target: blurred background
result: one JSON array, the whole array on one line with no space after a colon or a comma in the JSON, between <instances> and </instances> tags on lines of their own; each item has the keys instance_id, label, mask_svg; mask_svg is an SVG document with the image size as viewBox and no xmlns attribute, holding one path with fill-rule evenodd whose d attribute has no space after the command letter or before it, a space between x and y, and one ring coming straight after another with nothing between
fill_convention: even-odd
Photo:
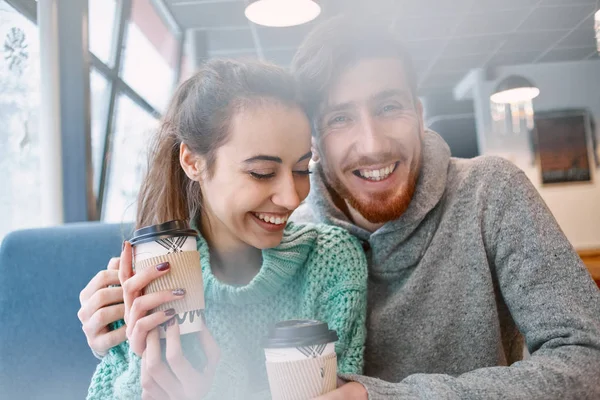
<instances>
[{"instance_id":1,"label":"blurred background","mask_svg":"<svg viewBox=\"0 0 600 400\"><path fill-rule=\"evenodd\" d=\"M297 46L315 23L341 13L356 13L366 18L377 17L389 24L403 37L419 73L419 93L425 108L427 125L448 140L454 156L467 158L490 153L508 158L527 173L577 250L600 249L600 199L598 129L600 118L600 47L595 34L598 0L319 0L279 0L300 7L292 11L265 12L250 0L106 0L72 1L0 0L0 38L3 42L0 75L0 239L12 230L82 221L130 222L135 214L135 196L144 171L146 145L176 85L190 75L199 63L210 57L257 58L288 66ZM493 102L493 95L510 88L509 97Z\"/></svg>"}]
</instances>

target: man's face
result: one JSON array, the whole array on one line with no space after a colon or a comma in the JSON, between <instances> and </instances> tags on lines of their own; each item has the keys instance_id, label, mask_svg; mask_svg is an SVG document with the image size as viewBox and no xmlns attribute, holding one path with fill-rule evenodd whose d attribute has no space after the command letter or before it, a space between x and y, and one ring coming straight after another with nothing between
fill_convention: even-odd
<instances>
[{"instance_id":1,"label":"man's face","mask_svg":"<svg viewBox=\"0 0 600 400\"><path fill-rule=\"evenodd\" d=\"M405 77L401 61L391 58L363 59L342 71L338 79L334 82L321 110L318 122L319 129L316 148L319 155L326 181L348 204L368 221L375 224L383 223L397 218L405 212L413 196L421 164L421 142L424 134L421 104L412 95Z\"/></svg>"}]
</instances>

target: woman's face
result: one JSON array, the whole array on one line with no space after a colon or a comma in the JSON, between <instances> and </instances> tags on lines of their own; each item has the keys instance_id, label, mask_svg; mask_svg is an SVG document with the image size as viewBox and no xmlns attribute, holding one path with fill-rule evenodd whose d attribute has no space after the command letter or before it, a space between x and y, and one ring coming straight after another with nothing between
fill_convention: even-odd
<instances>
[{"instance_id":1,"label":"woman's face","mask_svg":"<svg viewBox=\"0 0 600 400\"><path fill-rule=\"evenodd\" d=\"M210 225L203 224L203 230L213 245L222 250L234 250L245 244L261 249L275 247L280 243L288 217L308 195L310 187L308 171L311 154L311 138L309 121L300 108L283 105L273 101L265 101L261 104L247 107L236 113L230 121L227 143L217 149L212 175L204 174L200 183L203 195L204 221L208 218Z\"/></svg>"}]
</instances>

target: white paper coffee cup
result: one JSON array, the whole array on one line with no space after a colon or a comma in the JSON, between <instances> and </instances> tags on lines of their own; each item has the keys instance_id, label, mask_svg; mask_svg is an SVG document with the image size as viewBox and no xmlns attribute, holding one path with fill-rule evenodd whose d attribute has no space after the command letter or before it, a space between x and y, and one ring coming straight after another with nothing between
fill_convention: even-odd
<instances>
[{"instance_id":1,"label":"white paper coffee cup","mask_svg":"<svg viewBox=\"0 0 600 400\"><path fill-rule=\"evenodd\" d=\"M335 351L335 343L338 338L336 332L329 329L327 324L319 321L311 320L291 320L277 323L272 329L264 344L267 372L271 393L273 400L301 400L310 399L328 393L336 388L337 374L337 359Z\"/></svg>"},{"instance_id":2,"label":"white paper coffee cup","mask_svg":"<svg viewBox=\"0 0 600 400\"><path fill-rule=\"evenodd\" d=\"M330 342L330 343L296 347L282 348L265 348L266 362L281 362L303 360L309 358L314 358L329 355L335 353L335 342Z\"/></svg>"},{"instance_id":3,"label":"white paper coffee cup","mask_svg":"<svg viewBox=\"0 0 600 400\"><path fill-rule=\"evenodd\" d=\"M157 265L167 261L171 265L168 273L153 281L145 288L144 293L151 293L182 288L187 292L181 299L163 304L152 310L152 312L163 311L172 308L177 312L174 318L178 323L181 334L184 334L201 331L203 326L204 300L202 275L199 252L197 250L197 232L189 227L188 223L184 221L170 221L165 223L142 228L135 231L131 240L133 256L133 266L136 273L147 268L153 268ZM166 329L159 329L161 339L166 337Z\"/></svg>"},{"instance_id":4,"label":"white paper coffee cup","mask_svg":"<svg viewBox=\"0 0 600 400\"><path fill-rule=\"evenodd\" d=\"M137 245L133 246L133 256L136 263L147 259L161 255L166 255L179 252L188 251L197 251L197 241L195 236L175 236L173 237L167 237L153 241L140 243Z\"/></svg>"}]
</instances>

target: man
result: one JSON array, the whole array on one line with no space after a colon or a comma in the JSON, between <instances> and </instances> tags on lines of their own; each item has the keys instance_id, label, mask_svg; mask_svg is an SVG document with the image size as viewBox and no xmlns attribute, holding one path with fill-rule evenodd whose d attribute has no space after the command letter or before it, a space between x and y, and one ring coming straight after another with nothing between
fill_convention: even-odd
<instances>
[{"instance_id":1,"label":"man","mask_svg":"<svg viewBox=\"0 0 600 400\"><path fill-rule=\"evenodd\" d=\"M451 158L448 146L438 135L424 128L422 107L416 95L416 78L411 62L394 36L384 30L354 24L338 18L316 28L303 43L294 60L293 69L300 82L314 128L314 144L317 161L308 203L296 215L296 220L311 219L344 227L362 241L370 264L368 335L365 352L365 376L345 376L349 382L321 399L520 399L600 399L600 295L587 271L526 176L509 162L489 157L465 160ZM524 340L532 357L521 362Z\"/></svg>"}]
</instances>

